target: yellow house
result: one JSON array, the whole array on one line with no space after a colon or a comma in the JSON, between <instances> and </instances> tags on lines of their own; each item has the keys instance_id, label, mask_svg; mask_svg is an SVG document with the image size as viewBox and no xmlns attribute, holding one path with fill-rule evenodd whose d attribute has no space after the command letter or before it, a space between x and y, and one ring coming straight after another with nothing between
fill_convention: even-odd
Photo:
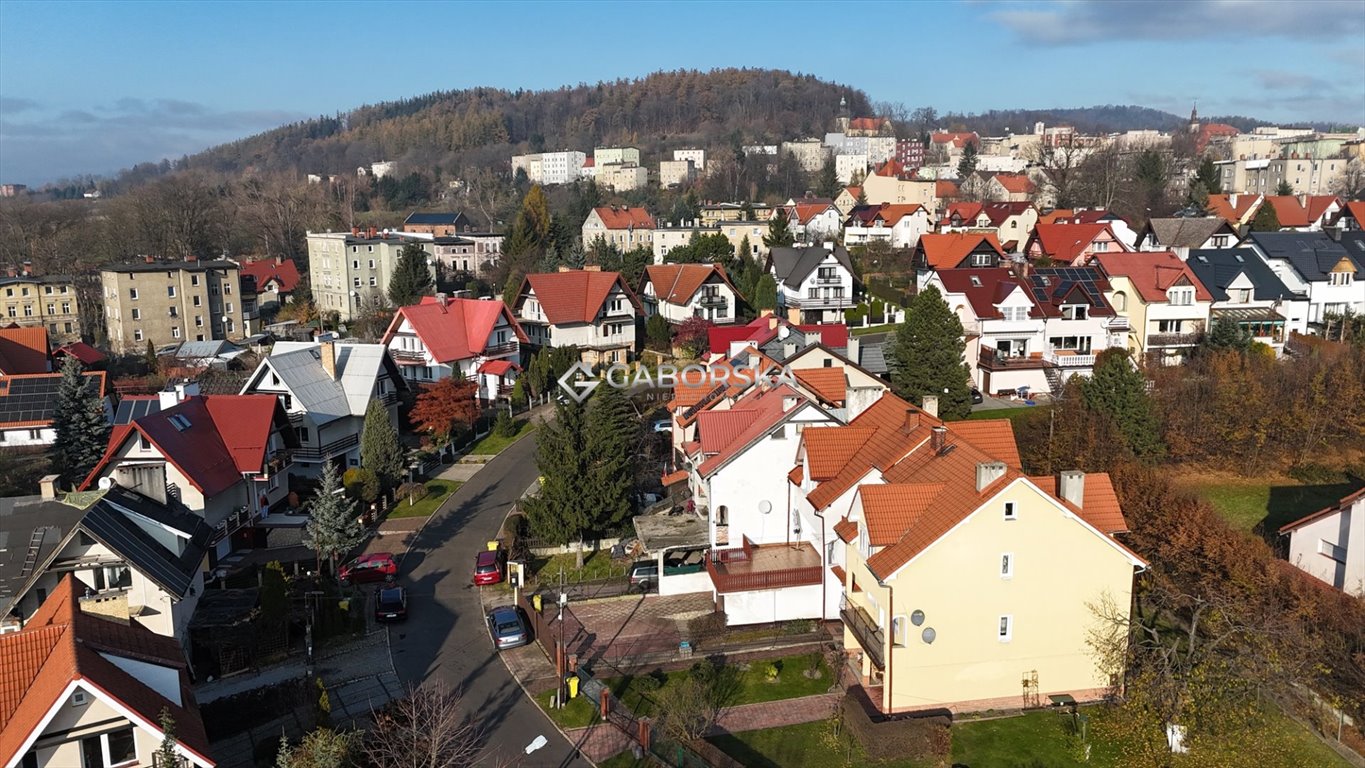
<instances>
[{"instance_id":1,"label":"yellow house","mask_svg":"<svg viewBox=\"0 0 1365 768\"><path fill-rule=\"evenodd\" d=\"M1134 572L1147 564L1113 537L1127 529L1108 475L1065 472L1059 477L1026 477L1018 468L1017 451L1009 425L974 422L943 423L888 395L884 398L905 405L902 417L883 403L869 412L910 421L868 429L868 423L808 431L801 461L818 476L861 478L844 517L833 527L844 548L836 572L843 580L841 612L846 643L870 700L886 712L946 710L956 712L1047 704L1050 696L1068 695L1079 701L1100 699L1122 682L1101 669L1087 639L1104 626L1094 607L1111 602L1125 612L1130 605ZM858 466L860 456L873 459L866 467ZM848 440L839 439L839 430L849 431ZM829 433L812 441L810 432Z\"/></svg>"},{"instance_id":2,"label":"yellow house","mask_svg":"<svg viewBox=\"0 0 1365 768\"><path fill-rule=\"evenodd\" d=\"M1096 254L1093 260L1108 276L1111 289L1106 296L1117 313L1128 319L1129 331L1128 346L1135 358L1146 357L1149 361L1170 365L1181 363L1200 342L1209 326L1213 297L1187 264L1172 252L1125 252Z\"/></svg>"}]
</instances>

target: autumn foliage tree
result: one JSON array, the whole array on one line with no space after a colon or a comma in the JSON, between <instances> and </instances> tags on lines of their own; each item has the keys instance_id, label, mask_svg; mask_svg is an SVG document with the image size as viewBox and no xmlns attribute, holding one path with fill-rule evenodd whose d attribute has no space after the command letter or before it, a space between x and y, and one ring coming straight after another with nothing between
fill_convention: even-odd
<instances>
[{"instance_id":1,"label":"autumn foliage tree","mask_svg":"<svg viewBox=\"0 0 1365 768\"><path fill-rule=\"evenodd\" d=\"M476 382L453 377L448 377L430 385L426 385L417 397L409 416L410 421L417 430L429 435L440 444L448 443L455 429L471 426L480 415Z\"/></svg>"},{"instance_id":2,"label":"autumn foliage tree","mask_svg":"<svg viewBox=\"0 0 1365 768\"><path fill-rule=\"evenodd\" d=\"M714 327L714 323L704 318L694 316L688 318L678 327L674 336L674 346L682 350L690 357L699 357L707 350L709 343L709 330Z\"/></svg>"}]
</instances>

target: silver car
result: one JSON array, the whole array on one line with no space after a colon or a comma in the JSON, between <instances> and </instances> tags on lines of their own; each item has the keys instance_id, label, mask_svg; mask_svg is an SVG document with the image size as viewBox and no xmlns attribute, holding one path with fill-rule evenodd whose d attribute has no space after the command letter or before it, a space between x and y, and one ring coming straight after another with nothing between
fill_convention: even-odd
<instances>
[{"instance_id":1,"label":"silver car","mask_svg":"<svg viewBox=\"0 0 1365 768\"><path fill-rule=\"evenodd\" d=\"M511 649L526 645L531 641L531 633L528 620L521 608L510 606L501 606L493 609L486 615L490 634L495 646L499 650Z\"/></svg>"}]
</instances>

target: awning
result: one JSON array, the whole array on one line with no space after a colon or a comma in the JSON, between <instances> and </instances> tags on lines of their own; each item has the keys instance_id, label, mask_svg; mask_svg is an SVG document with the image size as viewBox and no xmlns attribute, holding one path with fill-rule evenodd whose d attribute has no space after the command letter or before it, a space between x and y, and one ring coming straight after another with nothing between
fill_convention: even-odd
<instances>
[{"instance_id":1,"label":"awning","mask_svg":"<svg viewBox=\"0 0 1365 768\"><path fill-rule=\"evenodd\" d=\"M520 366L513 362L508 360L493 360L485 361L477 370L478 373L486 373L498 376L504 376L513 369L520 370Z\"/></svg>"},{"instance_id":2,"label":"awning","mask_svg":"<svg viewBox=\"0 0 1365 768\"><path fill-rule=\"evenodd\" d=\"M1240 322L1276 322L1283 323L1285 318L1269 306L1258 308L1238 308L1214 309L1211 314L1215 318L1225 318Z\"/></svg>"},{"instance_id":3,"label":"awning","mask_svg":"<svg viewBox=\"0 0 1365 768\"><path fill-rule=\"evenodd\" d=\"M688 478L689 474L687 470L680 470L661 476L661 483L666 487L684 481Z\"/></svg>"}]
</instances>

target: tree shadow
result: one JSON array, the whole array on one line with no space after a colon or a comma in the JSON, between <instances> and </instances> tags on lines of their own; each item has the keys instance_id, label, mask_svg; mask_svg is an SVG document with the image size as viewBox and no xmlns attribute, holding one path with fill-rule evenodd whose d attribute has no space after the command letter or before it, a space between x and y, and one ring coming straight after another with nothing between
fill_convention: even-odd
<instances>
[{"instance_id":1,"label":"tree shadow","mask_svg":"<svg viewBox=\"0 0 1365 768\"><path fill-rule=\"evenodd\" d=\"M1343 481L1309 485L1293 485L1271 486L1269 490L1265 516L1253 529L1255 533L1268 541L1273 547L1282 548L1279 532L1281 527L1318 511L1335 505L1343 498L1365 486L1365 478L1348 473Z\"/></svg>"}]
</instances>

